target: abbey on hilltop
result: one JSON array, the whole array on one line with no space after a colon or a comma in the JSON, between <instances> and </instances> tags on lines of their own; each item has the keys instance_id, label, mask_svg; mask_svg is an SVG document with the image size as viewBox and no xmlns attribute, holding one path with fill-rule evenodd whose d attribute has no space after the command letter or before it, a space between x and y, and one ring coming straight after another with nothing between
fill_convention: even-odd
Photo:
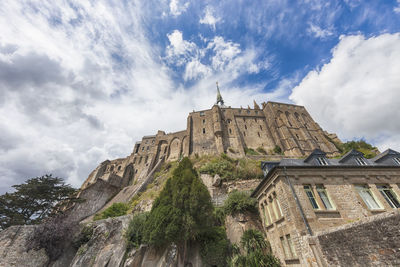
<instances>
[{"instance_id":1,"label":"abbey on hilltop","mask_svg":"<svg viewBox=\"0 0 400 267\"><path fill-rule=\"evenodd\" d=\"M261 107L254 101L254 108L233 108L225 105L217 83L217 101L210 109L190 112L188 116L186 130L167 134L163 131L158 131L156 135L145 136L135 144L132 154L126 158L103 162L89 177L83 186L92 183L100 177L106 180L115 180L119 186L128 185L134 178L140 178L145 176L155 167L157 163L163 160L169 161L176 160L183 156L226 153L232 157L243 157L249 149L262 151L268 154L273 154L280 150L285 156L294 157L302 157L308 155L315 149L320 149L330 156L336 156L340 154L333 141L341 143L336 135L327 133L315 122L303 106L273 102L263 103Z\"/></svg>"}]
</instances>

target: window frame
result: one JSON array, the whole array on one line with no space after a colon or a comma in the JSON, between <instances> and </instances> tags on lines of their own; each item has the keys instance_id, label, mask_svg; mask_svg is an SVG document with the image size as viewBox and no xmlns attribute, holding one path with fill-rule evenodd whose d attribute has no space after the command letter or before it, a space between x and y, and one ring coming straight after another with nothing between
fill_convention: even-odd
<instances>
[{"instance_id":1,"label":"window frame","mask_svg":"<svg viewBox=\"0 0 400 267\"><path fill-rule=\"evenodd\" d=\"M372 191L368 185L362 184L356 184L354 186L358 194L365 204L369 210L383 210L383 206L382 205ZM369 195L375 203L377 207L377 208L372 207L366 200L361 193L361 192L365 192L369 194L366 195Z\"/></svg>"},{"instance_id":2,"label":"window frame","mask_svg":"<svg viewBox=\"0 0 400 267\"><path fill-rule=\"evenodd\" d=\"M314 211L315 210L320 210L320 208L316 196L315 198L315 194L312 185L308 184L304 184L303 187L303 189ZM312 202L311 197L312 197L315 203L314 204L313 204L313 200ZM309 191L311 194L311 196L308 193ZM315 207L314 205L315 204L317 206ZM305 188L308 187L308 189Z\"/></svg>"},{"instance_id":3,"label":"window frame","mask_svg":"<svg viewBox=\"0 0 400 267\"><path fill-rule=\"evenodd\" d=\"M378 190L389 205L390 207L395 209L400 208L400 202L398 197L396 193L393 191L391 186L389 185L384 184L380 185L376 185ZM387 191L393 196L389 197L385 191ZM395 204L391 198L393 198L394 199L396 203Z\"/></svg>"},{"instance_id":4,"label":"window frame","mask_svg":"<svg viewBox=\"0 0 400 267\"><path fill-rule=\"evenodd\" d=\"M322 184L317 184L316 186L316 190L319 197L325 209L326 210L331 211L336 210L336 207L333 202L330 196L327 191L325 186ZM331 207L329 209L326 202L324 201L326 200L328 202ZM322 198L321 193L324 193L325 195L325 197L323 197Z\"/></svg>"}]
</instances>

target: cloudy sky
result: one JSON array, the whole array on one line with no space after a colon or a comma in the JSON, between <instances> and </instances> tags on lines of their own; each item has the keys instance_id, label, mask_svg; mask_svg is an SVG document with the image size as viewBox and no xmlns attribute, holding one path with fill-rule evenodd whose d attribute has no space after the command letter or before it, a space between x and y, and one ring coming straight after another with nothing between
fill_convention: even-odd
<instances>
[{"instance_id":1,"label":"cloudy sky","mask_svg":"<svg viewBox=\"0 0 400 267\"><path fill-rule=\"evenodd\" d=\"M48 173L64 178L76 188L101 161L128 156L142 135L154 134L158 129L170 132L185 129L188 111L210 108L215 101L215 81L219 82L226 105L247 107L254 99L258 102L271 100L304 105L325 130L337 133L342 140L365 139L383 150L389 147L400 151L400 22L400 0L371 1L351 0L333 1L315 0L293 1L273 0L235 1L145 0L86 1L2 0L0 6L0 194L10 189L10 185Z\"/></svg>"}]
</instances>

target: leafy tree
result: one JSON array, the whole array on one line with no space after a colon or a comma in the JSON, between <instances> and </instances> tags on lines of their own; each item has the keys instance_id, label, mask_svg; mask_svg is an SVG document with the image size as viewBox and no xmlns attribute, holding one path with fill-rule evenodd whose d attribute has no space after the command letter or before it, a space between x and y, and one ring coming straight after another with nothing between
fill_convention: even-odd
<instances>
[{"instance_id":1,"label":"leafy tree","mask_svg":"<svg viewBox=\"0 0 400 267\"><path fill-rule=\"evenodd\" d=\"M233 254L229 262L229 266L242 267L279 267L280 263L278 259L272 255L270 250L269 245L259 230L249 229L243 233L240 244L242 249L244 252L243 254L238 246L233 246Z\"/></svg>"},{"instance_id":2,"label":"leafy tree","mask_svg":"<svg viewBox=\"0 0 400 267\"><path fill-rule=\"evenodd\" d=\"M213 215L213 207L211 203L211 198L207 189L198 176L192 165L191 161L185 156L174 171L172 176L168 181L158 197L155 201L146 223L145 238L148 243L157 246L161 246L173 243L177 244L178 248L178 254L184 263L186 259L186 254L189 243L199 238L202 232L211 227L214 220Z\"/></svg>"},{"instance_id":3,"label":"leafy tree","mask_svg":"<svg viewBox=\"0 0 400 267\"><path fill-rule=\"evenodd\" d=\"M129 250L133 248L137 248L143 243L144 239L144 234L146 223L146 221L148 217L148 212L144 212L138 214L134 216L130 222L128 227L125 233L125 237L127 241L127 249Z\"/></svg>"},{"instance_id":4,"label":"leafy tree","mask_svg":"<svg viewBox=\"0 0 400 267\"><path fill-rule=\"evenodd\" d=\"M4 229L12 225L31 224L35 224L39 223L57 209L58 205L64 201L70 200L77 201L74 197L76 190L69 185L64 183L63 178L53 177L51 174L29 179L25 183L18 185L12 185L16 192L4 194L0 196L0 228Z\"/></svg>"}]
</instances>

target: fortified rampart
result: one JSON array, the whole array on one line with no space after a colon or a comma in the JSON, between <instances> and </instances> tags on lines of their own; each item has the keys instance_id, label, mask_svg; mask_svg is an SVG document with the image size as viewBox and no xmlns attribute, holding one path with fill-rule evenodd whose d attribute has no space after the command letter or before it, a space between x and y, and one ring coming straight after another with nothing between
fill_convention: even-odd
<instances>
[{"instance_id":1,"label":"fortified rampart","mask_svg":"<svg viewBox=\"0 0 400 267\"><path fill-rule=\"evenodd\" d=\"M285 156L294 157L303 157L318 148L326 152L328 156L335 156L339 154L332 140L339 141L335 135L323 131L303 106L273 102L263 103L261 108L254 101L254 108L233 108L222 105L214 105L211 109L190 112L188 116L186 130L167 134L161 130L154 135L144 136L141 141L135 143L132 154L126 158L103 162L90 175L82 187L84 188L98 179L106 180L121 188L136 181L142 181L162 157L167 161L176 160L184 156L226 153L232 157L243 157L248 149L264 151L268 154L274 154L274 148L279 147Z\"/></svg>"}]
</instances>

